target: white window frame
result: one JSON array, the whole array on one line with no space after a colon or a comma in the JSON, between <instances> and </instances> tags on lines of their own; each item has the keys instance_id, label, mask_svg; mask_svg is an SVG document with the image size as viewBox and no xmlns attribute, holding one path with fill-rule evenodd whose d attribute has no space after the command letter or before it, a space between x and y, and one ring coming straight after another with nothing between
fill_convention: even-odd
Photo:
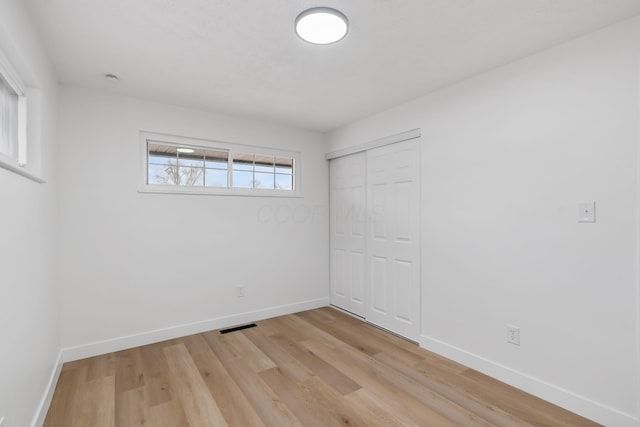
<instances>
[{"instance_id":1,"label":"white window frame","mask_svg":"<svg viewBox=\"0 0 640 427\"><path fill-rule=\"evenodd\" d=\"M22 81L5 55L0 50L0 74L3 79L18 96L18 138L17 157L12 157L4 153L0 152L0 167L14 171L28 176L32 175L24 169L27 164L27 93L26 88Z\"/></svg>"},{"instance_id":2,"label":"white window frame","mask_svg":"<svg viewBox=\"0 0 640 427\"><path fill-rule=\"evenodd\" d=\"M301 152L241 144L193 138L169 135L150 132L140 132L140 173L138 191L144 193L187 194L214 195L241 196L274 197L302 197L302 184L301 173L302 157ZM293 158L293 190L263 189L249 188L185 186L148 184L148 142L181 147L189 147L210 150L229 151L229 168L231 168L231 161L234 153L247 153L279 157Z\"/></svg>"}]
</instances>

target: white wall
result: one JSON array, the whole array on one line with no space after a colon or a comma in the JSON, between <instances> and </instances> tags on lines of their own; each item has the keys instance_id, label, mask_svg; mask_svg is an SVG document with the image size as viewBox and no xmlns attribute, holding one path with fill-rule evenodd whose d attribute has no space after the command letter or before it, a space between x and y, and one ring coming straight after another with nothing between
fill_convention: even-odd
<instances>
[{"instance_id":1,"label":"white wall","mask_svg":"<svg viewBox=\"0 0 640 427\"><path fill-rule=\"evenodd\" d=\"M41 94L41 121L39 127L40 141L32 141L29 152L33 171L47 181L44 185L4 169L0 169L0 417L6 416L6 426L29 426L37 413L45 390L55 367L59 348L59 330L57 289L55 284L56 234L56 168L55 161L57 110L57 84L32 23L20 0L0 1L0 46L27 86L38 88Z\"/></svg>"},{"instance_id":2,"label":"white wall","mask_svg":"<svg viewBox=\"0 0 640 427\"><path fill-rule=\"evenodd\" d=\"M66 348L80 346L80 350L70 353L72 358L220 325L208 320L226 318L226 323L239 321L238 314L264 310L258 314L273 314L270 308L287 305L293 310L308 301L313 306L328 304L328 168L323 156L325 148L321 134L221 115L72 88L63 87L61 91L60 122L60 200L62 345ZM291 150L302 151L303 198L288 198L150 194L137 192L140 160L139 131L145 131ZM246 298L236 298L236 288L239 284L246 287ZM182 326L193 322L205 322L192 328ZM104 340L116 340L104 345L94 344ZM143 334L130 340L122 338L137 334Z\"/></svg>"},{"instance_id":3,"label":"white wall","mask_svg":"<svg viewBox=\"0 0 640 427\"><path fill-rule=\"evenodd\" d=\"M638 197L638 164L640 17L533 56L341 128L328 135L329 152L414 128L422 129L422 345L516 385L610 426L639 425L639 378ZM583 201L597 201L597 224L577 224L577 203ZM506 344L506 324L521 327L521 347Z\"/></svg>"}]
</instances>

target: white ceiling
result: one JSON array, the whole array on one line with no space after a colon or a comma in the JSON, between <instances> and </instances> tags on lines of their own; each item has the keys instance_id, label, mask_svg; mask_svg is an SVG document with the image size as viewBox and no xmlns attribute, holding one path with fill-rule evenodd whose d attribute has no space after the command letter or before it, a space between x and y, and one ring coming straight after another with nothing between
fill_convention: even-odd
<instances>
[{"instance_id":1,"label":"white ceiling","mask_svg":"<svg viewBox=\"0 0 640 427\"><path fill-rule=\"evenodd\" d=\"M164 102L263 119L314 130L326 131L473 75L640 13L640 0L326 0L71 0L27 0L61 83L99 89ZM310 45L297 38L292 27L296 16L306 8L319 5L337 8L347 15L351 23L349 35L337 44L325 46ZM106 72L118 75L122 81L114 84L103 79Z\"/></svg>"}]
</instances>

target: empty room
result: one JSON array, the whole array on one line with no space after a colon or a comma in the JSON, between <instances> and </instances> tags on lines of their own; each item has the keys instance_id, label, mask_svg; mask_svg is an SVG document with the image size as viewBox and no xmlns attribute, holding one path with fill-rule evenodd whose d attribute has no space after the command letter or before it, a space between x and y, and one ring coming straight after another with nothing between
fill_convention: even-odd
<instances>
[{"instance_id":1,"label":"empty room","mask_svg":"<svg viewBox=\"0 0 640 427\"><path fill-rule=\"evenodd\" d=\"M0 427L391 426L579 426L640 427L640 0L301 0L0 0Z\"/></svg>"}]
</instances>

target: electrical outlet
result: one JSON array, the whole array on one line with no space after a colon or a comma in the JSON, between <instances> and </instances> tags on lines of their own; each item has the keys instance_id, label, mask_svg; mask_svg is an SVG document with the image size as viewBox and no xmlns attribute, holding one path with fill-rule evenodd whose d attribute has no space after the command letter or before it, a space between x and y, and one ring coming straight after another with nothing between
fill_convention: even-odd
<instances>
[{"instance_id":1,"label":"electrical outlet","mask_svg":"<svg viewBox=\"0 0 640 427\"><path fill-rule=\"evenodd\" d=\"M507 342L518 346L520 345L520 328L516 326L507 325Z\"/></svg>"},{"instance_id":2,"label":"electrical outlet","mask_svg":"<svg viewBox=\"0 0 640 427\"><path fill-rule=\"evenodd\" d=\"M595 214L595 202L582 202L578 204L578 222L583 223L596 223Z\"/></svg>"},{"instance_id":3,"label":"electrical outlet","mask_svg":"<svg viewBox=\"0 0 640 427\"><path fill-rule=\"evenodd\" d=\"M245 297L245 287L243 286L238 286L237 289L237 296L238 298Z\"/></svg>"}]
</instances>

